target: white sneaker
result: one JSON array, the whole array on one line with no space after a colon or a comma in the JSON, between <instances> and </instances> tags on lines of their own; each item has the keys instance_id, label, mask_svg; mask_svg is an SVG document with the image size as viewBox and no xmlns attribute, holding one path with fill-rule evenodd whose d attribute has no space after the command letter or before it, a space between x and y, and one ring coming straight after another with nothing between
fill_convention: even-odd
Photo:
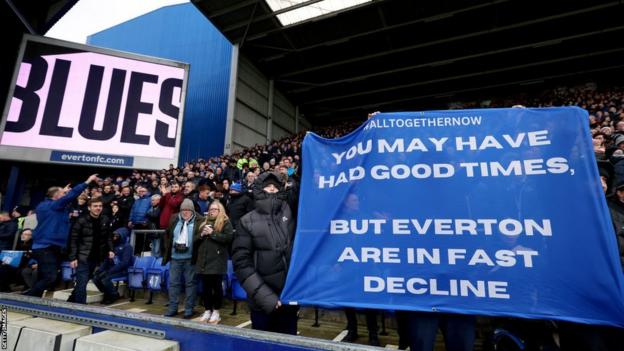
<instances>
[{"instance_id":1,"label":"white sneaker","mask_svg":"<svg viewBox=\"0 0 624 351\"><path fill-rule=\"evenodd\" d=\"M214 310L212 313L208 322L211 323L215 324L219 323L221 319L220 320L220 315L218 310Z\"/></svg>"},{"instance_id":2,"label":"white sneaker","mask_svg":"<svg viewBox=\"0 0 624 351\"><path fill-rule=\"evenodd\" d=\"M210 310L206 310L202 315L199 320L201 322L207 322L211 317L212 312Z\"/></svg>"}]
</instances>

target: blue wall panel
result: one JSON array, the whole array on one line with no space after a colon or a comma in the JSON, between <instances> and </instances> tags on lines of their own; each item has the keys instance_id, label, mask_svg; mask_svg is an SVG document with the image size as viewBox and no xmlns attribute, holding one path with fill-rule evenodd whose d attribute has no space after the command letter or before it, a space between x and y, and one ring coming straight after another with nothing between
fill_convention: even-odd
<instances>
[{"instance_id":1,"label":"blue wall panel","mask_svg":"<svg viewBox=\"0 0 624 351\"><path fill-rule=\"evenodd\" d=\"M88 38L88 43L92 45L190 63L189 81L187 92L181 144L179 158L181 163L193 159L215 156L223 153L232 47L231 43L190 3L178 5L167 6L95 34Z\"/></svg>"}]
</instances>

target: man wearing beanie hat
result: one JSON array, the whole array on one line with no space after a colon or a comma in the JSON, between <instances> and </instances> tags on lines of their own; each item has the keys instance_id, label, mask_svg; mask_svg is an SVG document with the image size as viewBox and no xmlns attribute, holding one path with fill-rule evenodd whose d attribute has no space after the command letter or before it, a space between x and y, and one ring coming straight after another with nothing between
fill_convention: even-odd
<instances>
[{"instance_id":1,"label":"man wearing beanie hat","mask_svg":"<svg viewBox=\"0 0 624 351\"><path fill-rule=\"evenodd\" d=\"M185 286L185 305L184 318L188 319L192 318L196 295L195 274L196 251L193 247L193 241L200 237L200 228L203 217L196 214L193 202L189 199L184 199L180 206L180 212L175 216L173 216L163 237L163 244L164 248L162 264L163 266L170 262L169 295L169 300L168 309L164 316L170 317L175 316L178 310L179 296L182 289L182 278L184 278Z\"/></svg>"},{"instance_id":2,"label":"man wearing beanie hat","mask_svg":"<svg viewBox=\"0 0 624 351\"><path fill-rule=\"evenodd\" d=\"M282 186L277 175L268 171L257 178L254 185L255 209L241 218L237 226L233 246L233 264L236 275L247 295L253 329L284 333L295 335L297 331L297 306L283 306L279 300L279 295L284 287L291 256L295 230L295 222L290 208L286 201Z\"/></svg>"},{"instance_id":3,"label":"man wearing beanie hat","mask_svg":"<svg viewBox=\"0 0 624 351\"><path fill-rule=\"evenodd\" d=\"M242 191L242 188L240 183L234 182L230 187L230 193L232 193L232 191L239 193L243 192Z\"/></svg>"}]
</instances>

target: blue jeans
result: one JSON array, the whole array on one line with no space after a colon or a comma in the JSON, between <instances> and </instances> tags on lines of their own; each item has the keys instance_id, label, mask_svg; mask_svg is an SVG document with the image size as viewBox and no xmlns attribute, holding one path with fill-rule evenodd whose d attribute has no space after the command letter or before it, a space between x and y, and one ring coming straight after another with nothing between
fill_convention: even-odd
<instances>
[{"instance_id":1,"label":"blue jeans","mask_svg":"<svg viewBox=\"0 0 624 351\"><path fill-rule=\"evenodd\" d=\"M412 351L430 351L434 350L436 334L439 326L443 334L447 351L472 351L474 346L476 320L475 316L439 313L417 312L401 312L405 315L401 319L406 324L403 329L407 334L407 341Z\"/></svg>"},{"instance_id":2,"label":"blue jeans","mask_svg":"<svg viewBox=\"0 0 624 351\"><path fill-rule=\"evenodd\" d=\"M60 265L60 247L54 246L50 246L42 249L34 249L31 256L38 262L38 272L37 279L32 288L25 293L25 295L40 297L42 297L44 291L55 285L57 279L57 275Z\"/></svg>"},{"instance_id":3,"label":"blue jeans","mask_svg":"<svg viewBox=\"0 0 624 351\"><path fill-rule=\"evenodd\" d=\"M193 313L193 309L195 305L196 294L195 271L195 266L191 264L191 259L186 259L180 260L176 259L172 259L170 264L169 279L169 298L168 313L173 313L177 312L180 294L183 286L182 279L184 279L185 293L185 315L189 315Z\"/></svg>"},{"instance_id":4,"label":"blue jeans","mask_svg":"<svg viewBox=\"0 0 624 351\"><path fill-rule=\"evenodd\" d=\"M86 289L88 281L93 277L93 273L95 269L96 265L94 262L79 262L76 271L76 281L74 289L72 293L73 297L72 302L86 304L87 297L87 293Z\"/></svg>"}]
</instances>

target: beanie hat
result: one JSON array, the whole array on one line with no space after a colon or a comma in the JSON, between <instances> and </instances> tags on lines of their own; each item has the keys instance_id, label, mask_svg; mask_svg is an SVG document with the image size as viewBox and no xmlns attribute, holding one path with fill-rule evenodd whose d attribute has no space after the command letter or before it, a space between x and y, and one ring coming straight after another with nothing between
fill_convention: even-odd
<instances>
[{"instance_id":1,"label":"beanie hat","mask_svg":"<svg viewBox=\"0 0 624 351\"><path fill-rule=\"evenodd\" d=\"M280 190L282 189L282 185L279 181L277 177L273 174L271 173L263 180L262 184L262 188L264 188L269 185L272 184L277 188Z\"/></svg>"},{"instance_id":2,"label":"beanie hat","mask_svg":"<svg viewBox=\"0 0 624 351\"><path fill-rule=\"evenodd\" d=\"M192 210L194 213L195 209L194 205L191 199L184 199L180 207L180 210Z\"/></svg>"},{"instance_id":3,"label":"beanie hat","mask_svg":"<svg viewBox=\"0 0 624 351\"><path fill-rule=\"evenodd\" d=\"M624 135L620 134L619 134L615 137L614 144L616 146L617 146L621 143L624 142Z\"/></svg>"},{"instance_id":4,"label":"beanie hat","mask_svg":"<svg viewBox=\"0 0 624 351\"><path fill-rule=\"evenodd\" d=\"M242 188L240 183L234 182L236 183L234 183L230 186L230 190L233 190L239 192L239 193L242 192Z\"/></svg>"}]
</instances>

